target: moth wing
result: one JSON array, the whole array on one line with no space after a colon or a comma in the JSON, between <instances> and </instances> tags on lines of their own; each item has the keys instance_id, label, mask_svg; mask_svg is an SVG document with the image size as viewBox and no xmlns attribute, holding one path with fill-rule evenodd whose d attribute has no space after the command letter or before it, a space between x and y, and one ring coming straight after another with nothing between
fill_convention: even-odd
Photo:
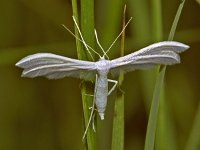
<instances>
[{"instance_id":1,"label":"moth wing","mask_svg":"<svg viewBox=\"0 0 200 150\"><path fill-rule=\"evenodd\" d=\"M148 46L140 50L125 56L112 60L111 61L112 67L111 65L111 70L110 70L113 75L117 75L120 73L124 73L138 69L148 69L153 67L156 65L171 65L175 64L180 63L180 59L179 54L180 53L188 49L190 47L186 45L178 42L170 41L165 41L163 42L159 42Z\"/></svg>"},{"instance_id":2,"label":"moth wing","mask_svg":"<svg viewBox=\"0 0 200 150\"><path fill-rule=\"evenodd\" d=\"M38 53L36 54L30 55L17 62L16 65L17 66L24 69L22 73L23 78L24 77L28 77L32 78L42 76L46 77L50 79L57 79L67 77L65 76L72 77L81 78L87 80L93 80L95 76L96 72L95 62L84 61L70 58L49 53Z\"/></svg>"}]
</instances>

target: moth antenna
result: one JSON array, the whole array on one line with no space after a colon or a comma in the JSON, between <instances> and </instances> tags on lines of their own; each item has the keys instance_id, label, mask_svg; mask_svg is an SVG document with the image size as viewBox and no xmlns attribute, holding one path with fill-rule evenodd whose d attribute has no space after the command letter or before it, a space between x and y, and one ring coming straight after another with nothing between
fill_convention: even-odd
<instances>
[{"instance_id":1,"label":"moth antenna","mask_svg":"<svg viewBox=\"0 0 200 150\"><path fill-rule=\"evenodd\" d=\"M109 60L109 58L106 53L102 46L101 45L98 39L98 37L96 29L94 29L94 31L96 39L98 45L101 49L104 54L103 56L106 56Z\"/></svg>"},{"instance_id":2,"label":"moth antenna","mask_svg":"<svg viewBox=\"0 0 200 150\"><path fill-rule=\"evenodd\" d=\"M72 16L73 20L78 31L81 38L83 44L88 52L94 61L94 58L92 56L91 52L90 52L86 43L83 37L79 27L74 16Z\"/></svg>"},{"instance_id":3,"label":"moth antenna","mask_svg":"<svg viewBox=\"0 0 200 150\"><path fill-rule=\"evenodd\" d=\"M124 31L132 19L132 17L131 17L124 27L120 33L115 39L110 46L106 52L106 55L115 43L117 40L121 35ZM104 55L105 55L105 54L104 53Z\"/></svg>"},{"instance_id":4,"label":"moth antenna","mask_svg":"<svg viewBox=\"0 0 200 150\"><path fill-rule=\"evenodd\" d=\"M74 16L72 16L73 20L78 31L81 38L86 49L88 50L87 44L86 43L82 35L78 25Z\"/></svg>"},{"instance_id":5,"label":"moth antenna","mask_svg":"<svg viewBox=\"0 0 200 150\"><path fill-rule=\"evenodd\" d=\"M63 24L61 25L72 35L78 40L84 44L84 47L85 45L86 44L88 48L89 48L93 51L94 51L90 46L85 43L84 43L84 41L80 39L70 30ZM86 49L90 55L93 61L94 61L94 58L89 50L90 49L87 49L86 47Z\"/></svg>"},{"instance_id":6,"label":"moth antenna","mask_svg":"<svg viewBox=\"0 0 200 150\"><path fill-rule=\"evenodd\" d=\"M85 138L88 130L93 117L94 111L94 104L95 104L93 99L93 104L90 116L88 122L88 123L83 136L82 138L82 142Z\"/></svg>"},{"instance_id":7,"label":"moth antenna","mask_svg":"<svg viewBox=\"0 0 200 150\"><path fill-rule=\"evenodd\" d=\"M78 40L83 43L84 43L81 39L77 37L74 33L63 24L61 25L73 36ZM101 57L92 47L85 43L90 50L91 50L100 57ZM93 60L94 62L94 60L93 56L92 56L90 51L88 50L87 50Z\"/></svg>"}]
</instances>

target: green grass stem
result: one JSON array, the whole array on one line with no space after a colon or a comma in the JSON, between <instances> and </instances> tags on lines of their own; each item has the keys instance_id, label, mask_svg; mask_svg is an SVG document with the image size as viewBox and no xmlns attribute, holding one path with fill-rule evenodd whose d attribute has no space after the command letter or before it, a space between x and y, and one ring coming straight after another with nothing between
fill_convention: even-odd
<instances>
[{"instance_id":1,"label":"green grass stem","mask_svg":"<svg viewBox=\"0 0 200 150\"><path fill-rule=\"evenodd\" d=\"M145 145L145 150L153 150L154 148L155 138L157 126L158 113L160 97L162 91L162 96L161 103L164 109L160 109L160 116L166 116L166 108L167 108L164 102L164 91L162 87L163 87L164 79L166 68L166 66L162 67L161 67L157 77L156 84L153 96L151 109L150 112L148 125L147 130ZM173 40L174 35L176 30L177 24L180 17L181 12L184 4L184 0L180 5L179 7L173 23L172 26L169 36L168 40ZM158 133L160 137L161 136L167 136L161 134L165 132L161 132L166 130L166 127L165 129L161 129L157 131L162 133ZM162 126L164 124L161 124L158 126ZM159 123L164 123L160 121ZM165 138L161 138L161 140L163 139ZM156 147L160 147L159 145ZM167 144L166 147L167 145L169 149L169 147ZM174 138L175 137L171 138L174 139ZM174 145L173 149L175 147ZM163 127L165 127L164 125ZM159 141L158 143L160 143ZM173 143L172 141L171 143ZM164 115L161 115L162 114ZM160 141L160 138L159 139Z\"/></svg>"},{"instance_id":2,"label":"green grass stem","mask_svg":"<svg viewBox=\"0 0 200 150\"><path fill-rule=\"evenodd\" d=\"M161 68L157 77L156 83L153 96L152 102L150 110L149 119L147 128L145 144L145 150L154 150L155 137L157 125L158 112L159 104L160 95L164 79L165 72L166 68L164 67L165 68Z\"/></svg>"},{"instance_id":3,"label":"green grass stem","mask_svg":"<svg viewBox=\"0 0 200 150\"><path fill-rule=\"evenodd\" d=\"M166 101L165 97L166 97L165 93L164 86L163 86L161 94L160 103L158 121L157 126L156 140L155 144L157 149L161 149L166 150L171 149L169 150L174 150L178 149L175 126L173 123L172 119L169 112L170 112L170 106L168 101ZM173 22L171 28L168 38L169 41L172 41L174 37L177 26L185 1L182 1L179 6ZM164 66L165 71L166 70L166 66Z\"/></svg>"},{"instance_id":4,"label":"green grass stem","mask_svg":"<svg viewBox=\"0 0 200 150\"><path fill-rule=\"evenodd\" d=\"M94 4L93 0L82 0L81 3L81 28L82 34L86 43L92 47L94 47L94 35L93 31L94 27ZM87 127L90 115L90 112L89 107L91 107L93 102L93 97L87 95L87 94L91 94L91 92L87 86L87 82L86 84L83 80L82 88L81 86L82 100L84 116L84 126ZM92 129L93 128L89 128L87 132L86 138L84 139L85 143L85 147L84 148L88 150L94 150L96 147L96 135ZM77 46L77 50L78 58L80 59L89 60L88 54L84 48L83 49L82 43L79 42L81 41L76 40ZM73 10L73 14L79 25L78 11L77 8L77 1L75 0L73 0L72 3ZM78 38L79 36L77 30L75 26L75 34Z\"/></svg>"},{"instance_id":5,"label":"green grass stem","mask_svg":"<svg viewBox=\"0 0 200 150\"><path fill-rule=\"evenodd\" d=\"M120 89L122 85L124 79L124 75L122 73L119 75L118 82L119 89L117 89L117 95L115 101L114 115L113 122L112 140L112 150L123 150L124 148L124 94ZM122 35L121 44L121 48L120 55L123 56L124 56L124 52L125 34L125 30ZM123 20L123 24L122 29L124 28L125 24L126 4L124 8Z\"/></svg>"},{"instance_id":6,"label":"green grass stem","mask_svg":"<svg viewBox=\"0 0 200 150\"><path fill-rule=\"evenodd\" d=\"M154 148L155 138L157 126L158 110L159 109L160 95L164 79L165 71L166 67L162 68L159 67L157 68L158 72L156 82L153 94L149 117L147 128L144 150L153 150ZM159 0L153 0L151 1L152 5L152 28L154 37L154 41L158 41L162 40L162 34L163 36L162 29L162 18L161 13L162 15L161 8L161 1ZM152 73L151 75L153 75Z\"/></svg>"},{"instance_id":7,"label":"green grass stem","mask_svg":"<svg viewBox=\"0 0 200 150\"><path fill-rule=\"evenodd\" d=\"M168 41L172 41L174 37L175 32L177 27L178 21L179 21L182 10L185 3L185 0L183 0L180 4L177 11L176 15L171 28L168 38Z\"/></svg>"},{"instance_id":8,"label":"green grass stem","mask_svg":"<svg viewBox=\"0 0 200 150\"><path fill-rule=\"evenodd\" d=\"M152 27L153 33L152 31L153 39L153 40L157 42L163 39L162 23L162 13L161 0L153 0L151 1L152 5Z\"/></svg>"}]
</instances>

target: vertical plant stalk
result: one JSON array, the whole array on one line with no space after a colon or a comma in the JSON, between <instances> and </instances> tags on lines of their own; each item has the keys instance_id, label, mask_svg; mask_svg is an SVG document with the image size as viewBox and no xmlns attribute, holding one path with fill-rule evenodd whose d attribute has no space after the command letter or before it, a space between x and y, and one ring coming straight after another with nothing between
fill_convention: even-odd
<instances>
[{"instance_id":1,"label":"vertical plant stalk","mask_svg":"<svg viewBox=\"0 0 200 150\"><path fill-rule=\"evenodd\" d=\"M93 32L94 26L94 4L93 0L82 0L81 3L81 29L84 39L89 46L94 47L94 36ZM84 131L86 127L87 127L90 115L91 110L89 110L89 107L91 107L93 103L93 97L86 95L88 94L92 93L91 92L84 81L82 81L81 94L82 92L82 101L84 117ZM96 136L92 128L88 128L87 134L84 140L85 143L84 148L88 150L94 150L96 146ZM89 60L89 58L88 54L84 48L83 47L81 42L77 40L76 41L77 46L77 50L78 58L80 59ZM76 0L72 0L73 14L78 24L79 24L79 19L78 15L77 2ZM78 38L79 36L78 31L75 26L75 34Z\"/></svg>"},{"instance_id":2,"label":"vertical plant stalk","mask_svg":"<svg viewBox=\"0 0 200 150\"><path fill-rule=\"evenodd\" d=\"M85 59L86 58L85 53L85 51L83 51L82 44L79 40L76 39L76 45L77 51L78 59ZM72 4L73 14L74 17L77 22L78 26L79 24L79 19L77 5L77 1L76 0L72 0ZM75 25L74 24L75 35L80 38L78 31Z\"/></svg>"},{"instance_id":3,"label":"vertical plant stalk","mask_svg":"<svg viewBox=\"0 0 200 150\"><path fill-rule=\"evenodd\" d=\"M115 101L114 115L113 122L112 140L112 150L123 150L124 148L124 94L120 89L122 85L124 78L124 76L121 72L118 79L118 83L119 89L117 89L117 95ZM125 34L125 30L122 34L121 45L120 56L124 56L124 52ZM123 24L122 29L124 28L125 24L126 4L124 7L123 20Z\"/></svg>"},{"instance_id":4,"label":"vertical plant stalk","mask_svg":"<svg viewBox=\"0 0 200 150\"><path fill-rule=\"evenodd\" d=\"M178 148L175 133L176 133L174 128L173 123L169 114L168 114L170 107L169 109L169 105L167 101L165 101L165 96L164 87L161 92L160 105L159 117L158 122L159 127L158 125L157 133L156 148L166 150L170 149L171 150L175 150ZM174 37L178 22L184 5L185 1L183 0L180 4L177 10L177 12L174 18L168 38L168 41L172 41ZM166 70L166 66L164 66L165 71ZM169 141L167 142L167 144L165 140Z\"/></svg>"},{"instance_id":5,"label":"vertical plant stalk","mask_svg":"<svg viewBox=\"0 0 200 150\"><path fill-rule=\"evenodd\" d=\"M145 144L145 150L154 150L154 146L156 130L157 126L157 118L158 114L159 102L161 90L163 84L165 71L166 69L166 67L165 67L163 68L162 68L157 77L155 88L154 90L152 102L150 110L149 119L147 128Z\"/></svg>"},{"instance_id":6,"label":"vertical plant stalk","mask_svg":"<svg viewBox=\"0 0 200 150\"><path fill-rule=\"evenodd\" d=\"M165 71L165 68L162 68L158 67L158 72L155 86L151 105L149 117L146 134L145 145L145 150L154 150L155 137L157 125L158 112L159 106L160 96L161 90L163 83ZM153 32L154 38L155 41L159 41L162 40L162 28L161 5L161 1L159 0L152 0L152 15L153 25L152 23L153 28Z\"/></svg>"},{"instance_id":7,"label":"vertical plant stalk","mask_svg":"<svg viewBox=\"0 0 200 150\"><path fill-rule=\"evenodd\" d=\"M147 129L146 139L145 144L145 150L152 150L154 149L155 137L157 125L158 112L159 106L160 96L163 89L162 89L164 81L165 72L166 70L166 66L162 67L161 67L156 80L156 83L153 95L152 104L150 111L149 119ZM168 40L172 41L176 30L177 24L180 17L181 12L185 1L182 1L182 2L179 7L173 23L171 29L168 39ZM162 97L163 99L165 98L163 97Z\"/></svg>"},{"instance_id":8,"label":"vertical plant stalk","mask_svg":"<svg viewBox=\"0 0 200 150\"><path fill-rule=\"evenodd\" d=\"M94 1L92 0L81 0L81 28L83 36L87 44L91 46L92 47L94 47ZM89 122L89 119L91 111L89 109L93 104L94 97L85 96L84 94L88 94L89 93L89 89L86 88L86 85L84 85L84 87L82 91L82 99L84 115L85 125L86 127ZM92 150L96 149L96 134L91 127L90 129L89 127L86 138L87 142L88 150ZM87 53L87 59L88 61L90 57L88 56L89 54Z\"/></svg>"},{"instance_id":9,"label":"vertical plant stalk","mask_svg":"<svg viewBox=\"0 0 200 150\"><path fill-rule=\"evenodd\" d=\"M185 3L185 0L182 0L182 1L179 6L179 7L175 16L175 18L172 25L168 38L168 41L172 41L174 37L175 33L178 23L178 21L179 21L182 10Z\"/></svg>"},{"instance_id":10,"label":"vertical plant stalk","mask_svg":"<svg viewBox=\"0 0 200 150\"><path fill-rule=\"evenodd\" d=\"M81 28L83 36L87 44L91 46L92 47L94 47L95 43L94 45L94 0L81 0ZM88 91L90 90L86 88L86 85L84 85L85 87L83 91L82 90L82 99L84 115L85 125L86 127L89 122L89 119L91 111L90 109L89 111L89 107L93 106L93 103L94 97L90 97L86 96L86 98L83 94L90 92ZM91 127L90 129L89 127L86 138L87 142L88 150L92 150L96 149L96 134ZM87 61L90 58L88 52L87 54Z\"/></svg>"},{"instance_id":11,"label":"vertical plant stalk","mask_svg":"<svg viewBox=\"0 0 200 150\"><path fill-rule=\"evenodd\" d=\"M152 18L153 34L154 37L153 38L156 42L162 40L163 36L162 27L162 15L161 0L152 0Z\"/></svg>"}]
</instances>

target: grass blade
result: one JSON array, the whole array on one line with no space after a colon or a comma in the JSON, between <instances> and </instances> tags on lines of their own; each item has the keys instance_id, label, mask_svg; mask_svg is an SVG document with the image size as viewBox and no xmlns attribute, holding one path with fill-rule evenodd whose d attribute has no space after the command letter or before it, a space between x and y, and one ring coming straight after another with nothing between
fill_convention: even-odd
<instances>
[{"instance_id":1,"label":"grass blade","mask_svg":"<svg viewBox=\"0 0 200 150\"><path fill-rule=\"evenodd\" d=\"M83 36L87 44L91 46L92 47L94 47L94 1L92 0L82 0L81 3L81 28ZM84 114L85 126L87 126L89 120L90 114L91 111L88 108L92 106L93 102L93 97L86 96L84 95L92 92L88 90L90 89L86 87L87 85L85 84L83 89L82 92L82 98L83 108ZM92 150L96 149L96 134L91 127L90 129L89 127L88 132L86 137L87 141L88 150ZM87 59L88 61L90 57L89 58L88 53L86 53Z\"/></svg>"},{"instance_id":2,"label":"grass blade","mask_svg":"<svg viewBox=\"0 0 200 150\"><path fill-rule=\"evenodd\" d=\"M183 0L179 6L178 10L177 11L176 15L171 28L170 33L168 37L168 40L171 41L173 40L174 36L177 26L181 13L185 2L185 0Z\"/></svg>"},{"instance_id":3,"label":"grass blade","mask_svg":"<svg viewBox=\"0 0 200 150\"><path fill-rule=\"evenodd\" d=\"M159 41L162 40L163 36L162 27L162 13L161 8L162 10L161 5L161 0L152 0L152 17L153 15L152 20L153 20L152 23L153 29L152 27L153 33L154 38L153 36L153 38L155 41Z\"/></svg>"},{"instance_id":4,"label":"grass blade","mask_svg":"<svg viewBox=\"0 0 200 150\"><path fill-rule=\"evenodd\" d=\"M93 47L94 47L94 36L93 32L94 26L94 4L93 0L82 0L81 3L81 29L84 39L87 43L89 45ZM93 102L93 97L88 96L85 94L90 94L91 92L87 86L88 85L84 82L82 85L81 90L82 96L82 100L84 116L84 126L86 127L88 123L90 115L90 112L89 107L91 107ZM85 149L90 150L94 150L96 146L96 136L92 128L89 128L87 132L86 139L84 139L85 141ZM89 59L88 55L84 49L83 50L82 43L79 42L81 41L76 40L77 46L77 50L78 58L81 59L87 60ZM78 24L78 18L77 1L75 0L72 1L73 10L73 14ZM78 32L75 26L75 34L78 38L79 36Z\"/></svg>"},{"instance_id":5,"label":"grass blade","mask_svg":"<svg viewBox=\"0 0 200 150\"><path fill-rule=\"evenodd\" d=\"M120 89L117 90L117 95L115 101L114 115L113 122L112 140L112 150L123 150L124 148L124 94ZM121 44L121 56L125 55L124 54L124 48L125 34L125 30L122 35ZM119 88L122 86L123 81L124 79L124 75L122 74L121 73L118 79L118 83ZM126 4L124 8L123 20L123 24L122 28L124 28L125 24L125 18L126 8Z\"/></svg>"},{"instance_id":6,"label":"grass blade","mask_svg":"<svg viewBox=\"0 0 200 150\"><path fill-rule=\"evenodd\" d=\"M166 67L162 68L161 67L161 71L158 74L155 87L153 97L151 106L150 111L149 119L147 129L145 144L145 150L153 150L154 148L154 144L156 131L157 125L158 112L159 104L160 95L164 79L164 78Z\"/></svg>"},{"instance_id":7,"label":"grass blade","mask_svg":"<svg viewBox=\"0 0 200 150\"><path fill-rule=\"evenodd\" d=\"M172 121L169 111L170 110L168 101L165 101L165 94L164 87L161 94L162 95L160 101L160 107L158 123L156 146L156 148L166 150L170 149L171 150L176 150L178 147L176 139L176 133L175 128ZM172 25L171 28L168 38L169 41L172 41L174 37L178 22L184 5L185 1L182 1L178 8ZM165 71L166 70L166 66L164 66ZM167 140L168 142L165 141Z\"/></svg>"},{"instance_id":8,"label":"grass blade","mask_svg":"<svg viewBox=\"0 0 200 150\"><path fill-rule=\"evenodd\" d=\"M166 67L162 68L158 67L158 72L155 86L153 94L152 102L150 110L149 119L147 127L146 137L145 142L145 150L152 150L154 149L155 137L157 125L158 112L159 106L160 97L161 89L163 84ZM161 5L161 1L159 0L152 0L152 5L153 15L152 19L153 21L152 26L153 24L153 31L154 39L155 41L159 41L162 40L162 34L163 36L162 30Z\"/></svg>"},{"instance_id":9,"label":"grass blade","mask_svg":"<svg viewBox=\"0 0 200 150\"><path fill-rule=\"evenodd\" d=\"M164 82L164 77L166 69L166 66L165 66L160 69L161 70L158 74L156 82L156 84L153 96L151 109L150 112L148 125L147 130L145 145L145 150L153 150L154 148L154 144L156 131L157 125L157 121L160 97L162 91L162 87ZM185 1L182 1L182 2L179 7L173 23L169 36L168 40L173 40L173 39L177 25L178 21L180 17L181 12ZM165 114L166 107L165 109L161 109L161 114ZM161 101L164 105L164 97L162 94L162 98ZM167 106L163 105L161 105L165 107ZM164 94L164 89L163 92Z\"/></svg>"}]
</instances>

